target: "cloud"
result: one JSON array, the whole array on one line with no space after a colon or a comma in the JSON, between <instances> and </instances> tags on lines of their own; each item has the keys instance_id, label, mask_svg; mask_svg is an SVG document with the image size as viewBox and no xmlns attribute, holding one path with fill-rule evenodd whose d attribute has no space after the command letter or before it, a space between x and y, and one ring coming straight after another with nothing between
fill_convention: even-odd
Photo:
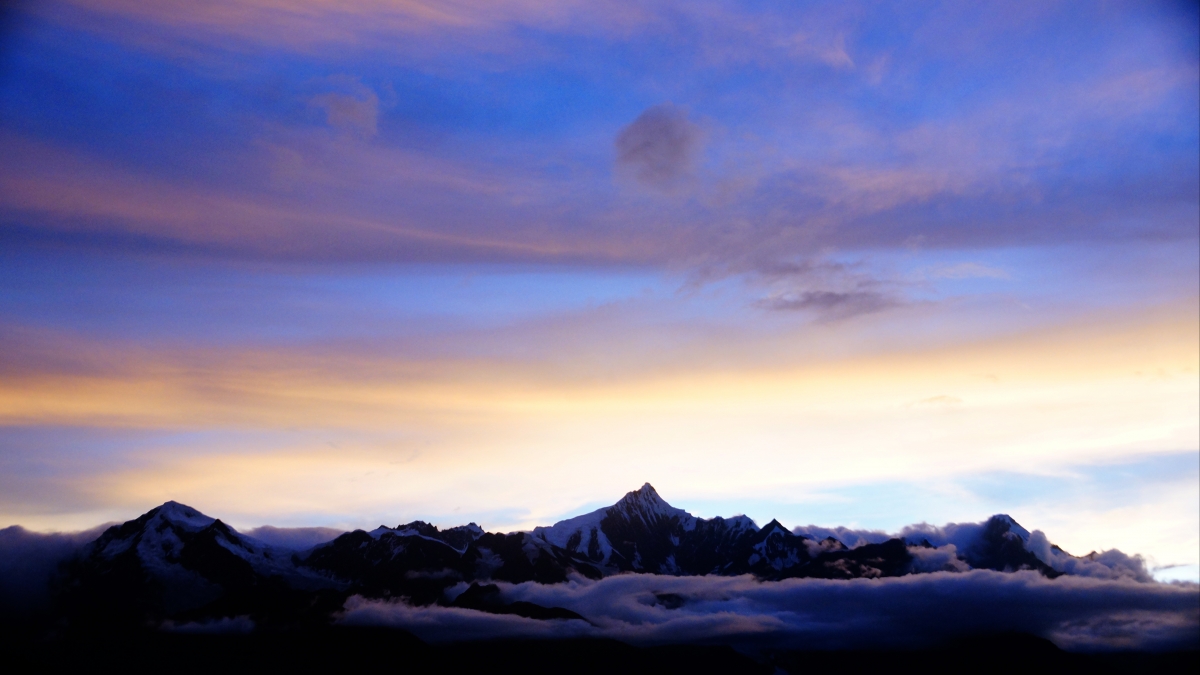
<instances>
[{"instance_id":1,"label":"cloud","mask_svg":"<svg viewBox=\"0 0 1200 675\"><path fill-rule=\"evenodd\" d=\"M1084 556L1076 557L1051 544L1041 530L1032 530L1025 547L1035 554L1038 558L1058 571L1074 575L1108 579L1130 579L1143 582L1150 582L1153 578L1141 555L1128 555L1117 549L1111 549L1098 553L1094 551Z\"/></svg>"},{"instance_id":2,"label":"cloud","mask_svg":"<svg viewBox=\"0 0 1200 675\"><path fill-rule=\"evenodd\" d=\"M927 275L932 278L953 279L977 279L981 278L1000 279L1010 279L1009 273L1003 269L972 262L964 262L956 264L939 267L928 270Z\"/></svg>"},{"instance_id":3,"label":"cloud","mask_svg":"<svg viewBox=\"0 0 1200 675\"><path fill-rule=\"evenodd\" d=\"M93 540L109 527L109 523L82 532L45 534L29 531L17 525L0 529L0 615L12 612L44 609L49 599L49 586L60 564L75 554L85 544Z\"/></svg>"},{"instance_id":4,"label":"cloud","mask_svg":"<svg viewBox=\"0 0 1200 675\"><path fill-rule=\"evenodd\" d=\"M648 36L684 43L698 51L707 64L804 60L839 68L854 66L845 49L846 13L823 8L819 11L761 11L724 0L705 0L684 4L657 1L632 3L622 0L564 0L549 4L536 0L359 0L338 3L304 0L281 3L274 0L214 0L203 3L142 3L135 0L61 0L36 4L27 11L48 19L162 53L196 58L213 51L251 51L265 47L297 53L371 52L375 58L429 59L445 52L503 57L513 62L556 57L559 52L538 43L544 33L616 40Z\"/></svg>"},{"instance_id":5,"label":"cloud","mask_svg":"<svg viewBox=\"0 0 1200 675\"><path fill-rule=\"evenodd\" d=\"M378 154L360 144L334 143L307 149L317 157L310 165L333 161L335 168L320 175L290 176L298 184L289 196L168 181L159 176L129 171L106 161L0 132L0 151L11 153L0 167L0 218L14 224L0 230L0 240L78 245L86 248L276 260L435 261L482 259L514 261L582 257L554 241L538 240L532 233L509 229L493 230L509 216L497 215L494 202L515 185L513 181L473 180L470 170L450 162L393 151ZM355 134L369 131L370 120L348 104L325 101L332 105L329 122ZM388 204L387 212L366 208L373 202L398 200L402 194L404 205ZM278 165L279 152L270 152L266 165ZM604 243L591 249L603 255ZM365 195L360 178L371 187ZM436 223L429 219L430 212L438 213Z\"/></svg>"},{"instance_id":6,"label":"cloud","mask_svg":"<svg viewBox=\"0 0 1200 675\"><path fill-rule=\"evenodd\" d=\"M952 523L939 527L923 523L906 526L896 535L874 530L854 530L843 527L827 528L812 525L793 528L794 534L808 536L819 541L831 536L852 549L869 543L879 543L893 537L899 537L911 544L909 551L916 559L915 568L924 571L964 569L955 558L961 552L968 552L979 545L988 522L975 523ZM1129 555L1115 549L1074 556L1051 544L1045 534L1038 529L1028 533L1018 526L1013 528L1024 539L1024 548L1057 571L1076 576L1113 580L1123 580L1146 583L1154 580L1141 555ZM926 401L936 402L952 397L935 397ZM924 543L931 544L934 548L925 548Z\"/></svg>"},{"instance_id":7,"label":"cloud","mask_svg":"<svg viewBox=\"0 0 1200 675\"><path fill-rule=\"evenodd\" d=\"M1068 649L1093 650L1128 648L1153 650L1196 648L1200 628L1199 589L1194 585L1165 585L1066 577L1050 581L1036 572L1001 573L977 570L964 573L943 572L886 579L839 581L805 579L763 583L748 577L672 577L628 574L590 581L578 577L565 584L499 584L504 599L566 608L585 616L594 626L581 621L539 621L436 606L415 607L399 602L351 599L339 621L354 625L385 625L403 628L430 642L501 637L606 637L642 645L678 642L718 642L746 648L830 649L922 647L959 636L1002 631L1019 631L1045 637Z\"/></svg>"},{"instance_id":8,"label":"cloud","mask_svg":"<svg viewBox=\"0 0 1200 675\"><path fill-rule=\"evenodd\" d=\"M270 526L262 526L242 532L270 546L289 550L300 551L332 540L344 533L343 530L325 527L309 527L281 528Z\"/></svg>"},{"instance_id":9,"label":"cloud","mask_svg":"<svg viewBox=\"0 0 1200 675\"><path fill-rule=\"evenodd\" d=\"M913 557L912 568L914 572L922 573L945 572L966 572L970 570L970 566L959 557L957 547L951 543L940 547L932 548L921 546L912 546L908 547L909 554Z\"/></svg>"},{"instance_id":10,"label":"cloud","mask_svg":"<svg viewBox=\"0 0 1200 675\"><path fill-rule=\"evenodd\" d=\"M664 103L647 109L618 133L614 143L617 155L616 160L619 169L630 171L640 182L655 189L668 191L672 189L692 170L703 141L702 128L690 121L684 110L670 103Z\"/></svg>"},{"instance_id":11,"label":"cloud","mask_svg":"<svg viewBox=\"0 0 1200 675\"><path fill-rule=\"evenodd\" d=\"M452 607L415 607L402 602L390 602L365 599L358 595L348 599L340 622L349 625L382 625L403 628L430 642L441 642L506 638L553 638L586 637L596 634L594 628L586 622L577 620L561 620L543 621L512 615L500 615Z\"/></svg>"},{"instance_id":12,"label":"cloud","mask_svg":"<svg viewBox=\"0 0 1200 675\"><path fill-rule=\"evenodd\" d=\"M649 3L428 2L219 0L187 4L102 1L34 3L45 24L100 32L126 45L154 37L168 49L198 41L221 53L222 68L171 58L161 60L191 94L216 106L207 116L188 105L171 114L174 88L142 92L143 68L80 41L73 59L30 43L23 59L70 83L82 78L69 107L30 78L12 79L11 132L58 134L47 142L83 143L56 128L101 129L139 141L91 150L113 162L82 170L56 158L49 170L28 166L21 148L4 148L6 176L0 177L3 218L34 234L87 247L134 245L225 257L408 262L599 262L685 268L697 261L732 270L739 259L763 262L813 254L825 247L862 250L923 245L971 247L1156 236L1191 239L1196 231L1195 144L1178 132L1190 118L1195 67L1125 32L1111 34L1148 55L1133 65L1030 60L1011 75L962 63L951 43L995 67L1008 54L1039 54L1040 35L1058 29L1052 10L1021 27L987 7L932 17L900 30L893 16L856 7L764 9L731 2ZM651 190L673 191L690 176L703 146L704 170L685 208L648 209L637 194L613 194L609 180L611 131L649 103L670 97L679 103L649 107L616 138L617 169ZM323 92L304 90L310 113L344 134L378 139L374 144L334 143L318 152L285 93L318 72L361 72L375 89L348 80ZM837 305L853 312L874 311L885 298L830 285L765 303L780 309ZM391 138L379 138L380 103L388 101L379 63L392 59L385 70L404 94ZM927 90L961 92L950 111L934 101L915 116L890 114L894 102ZM889 79L870 93L860 89L858 72L879 59L890 60ZM140 91L122 101L130 127L112 127L104 91ZM184 147L165 176L146 147ZM271 55L269 46L297 48L314 56L303 69L280 67L296 54ZM1113 45L1080 26L1087 54L1109 54ZM1141 113L1115 115L1102 101L1133 96ZM681 105L724 131L709 143ZM631 80L627 90L655 97L614 99L606 93L618 82ZM230 169L190 187L177 176L207 175L211 165ZM505 48L523 63L469 57ZM81 86L95 74L75 64L95 64L108 86ZM285 197L258 179L271 175L291 188ZM981 86L961 87L962 70L980 74ZM993 275L996 271L961 267L946 275ZM611 42L570 39L583 31ZM560 71L549 85L543 62ZM246 150L268 147L270 158Z\"/></svg>"},{"instance_id":13,"label":"cloud","mask_svg":"<svg viewBox=\"0 0 1200 675\"><path fill-rule=\"evenodd\" d=\"M351 133L366 138L370 138L376 135L377 131L380 102L379 95L356 79L344 76L328 78L328 83L335 86L336 90L316 95L310 99L310 104L324 110L328 126L340 131Z\"/></svg>"},{"instance_id":14,"label":"cloud","mask_svg":"<svg viewBox=\"0 0 1200 675\"><path fill-rule=\"evenodd\" d=\"M782 294L759 301L757 306L776 311L814 311L830 317L843 318L852 316L877 312L898 305L896 300L880 293L868 291L856 291L844 292L821 290Z\"/></svg>"},{"instance_id":15,"label":"cloud","mask_svg":"<svg viewBox=\"0 0 1200 675\"><path fill-rule=\"evenodd\" d=\"M886 541L894 536L880 530L857 530L840 526L833 528L829 528L812 525L793 527L794 534L810 537L818 541L831 537L838 540L850 548L855 548L867 544L876 544Z\"/></svg>"},{"instance_id":16,"label":"cloud","mask_svg":"<svg viewBox=\"0 0 1200 675\"><path fill-rule=\"evenodd\" d=\"M253 631L255 627L254 621L247 616L238 616L195 622L176 623L167 621L160 625L159 629L169 632L191 634L247 634Z\"/></svg>"},{"instance_id":17,"label":"cloud","mask_svg":"<svg viewBox=\"0 0 1200 675\"><path fill-rule=\"evenodd\" d=\"M1051 544L1045 534L1039 530L1026 533L1022 530L1025 548L1054 569L1071 575L1103 579L1151 582L1153 578L1141 555L1129 555L1115 549L1099 552L1092 552L1084 556L1074 556ZM943 527L937 527L926 524L911 525L902 529L899 536L913 543L925 540L938 547L953 546L960 550L967 550L976 545L987 523L951 523Z\"/></svg>"},{"instance_id":18,"label":"cloud","mask_svg":"<svg viewBox=\"0 0 1200 675\"><path fill-rule=\"evenodd\" d=\"M869 260L837 260L826 253L810 256L797 256L781 259L767 251L733 263L725 273L737 270L746 273L746 280L752 285L763 285L767 293L753 304L758 308L778 312L809 312L825 319L839 319L874 313L905 304L900 284L870 267Z\"/></svg>"},{"instance_id":19,"label":"cloud","mask_svg":"<svg viewBox=\"0 0 1200 675\"><path fill-rule=\"evenodd\" d=\"M1004 340L912 346L885 332L878 355L838 351L855 339L845 325L820 325L770 341L751 331L714 334L658 333L653 350L642 346L646 334L629 327L667 325L677 316L650 305L660 323L637 323L644 315L602 311L578 330L487 329L485 341L431 329L429 339L381 332L382 339L300 344L212 341L206 345L146 334L141 327L163 322L156 313L132 325L131 337L115 340L52 331L4 332L6 350L0 350L0 417L8 427L0 442L0 503L26 527L74 529L112 516L62 516L66 513L138 513L169 498L207 505L248 525L280 522L281 513L326 514L317 524L341 523L345 513L376 514L366 525L398 521L397 512L452 526L473 518L487 527L530 528L591 500L598 505L647 479L701 492L705 481L719 481L730 494L763 494L763 464L791 477L786 494L824 492L854 476L854 486L906 482L923 485L995 471L1047 472L1121 456L1075 439L1130 438L1150 449L1195 440L1197 306L1182 303L1151 312L1117 313L1047 331L1022 332ZM1195 550L1175 543L1196 535L1184 507L1195 496L1194 483L1174 496L1123 497L1113 504L1155 503L1142 519L1080 510L1073 496L1051 511L1055 526L1033 519L1072 553L1115 547L1156 556L1162 562L1192 562ZM950 392L972 403L954 416L932 406L904 406L924 395ZM995 510L1027 508L1031 501L1018 477L1006 479ZM584 486L529 491L528 486L560 485L594 469L594 456L608 457L607 470ZM321 291L305 309L315 320L370 325L355 314L331 314L315 309ZM248 308L272 309L243 277L231 277ZM820 464L788 447L837 447ZM913 438L910 455L888 454L898 438ZM970 505L938 506L946 521ZM904 517L915 521L930 513L910 504ZM16 434L20 427L39 430L36 443ZM200 312L198 319L218 324L224 315ZM729 447L739 448L740 463L726 462ZM1155 513L1179 514L1180 521L1156 521ZM848 522L846 511L818 522ZM1170 377L1137 377L1164 370ZM994 372L999 382L976 376Z\"/></svg>"}]
</instances>

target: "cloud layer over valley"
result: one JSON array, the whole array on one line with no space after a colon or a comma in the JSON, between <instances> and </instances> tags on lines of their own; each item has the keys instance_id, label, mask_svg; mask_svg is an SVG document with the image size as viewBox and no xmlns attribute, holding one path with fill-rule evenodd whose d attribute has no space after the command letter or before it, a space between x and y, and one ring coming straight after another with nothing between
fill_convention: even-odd
<instances>
[{"instance_id":1,"label":"cloud layer over valley","mask_svg":"<svg viewBox=\"0 0 1200 675\"><path fill-rule=\"evenodd\" d=\"M971 634L1014 631L1047 637L1066 650L1136 649L1149 650L1193 649L1200 645L1200 589L1194 584L1176 585L1061 577L1051 580L1031 571L1011 573L975 570L964 573L943 572L895 578L840 581L807 579L761 582L751 577L677 577L637 574L621 575L593 581L577 577L564 585L498 584L505 599L573 610L588 619L544 621L442 606L414 607L403 602L352 598L340 620L346 624L398 626L428 641L501 638L608 637L641 645L682 641L722 642L750 649L809 649L916 648Z\"/></svg>"}]
</instances>

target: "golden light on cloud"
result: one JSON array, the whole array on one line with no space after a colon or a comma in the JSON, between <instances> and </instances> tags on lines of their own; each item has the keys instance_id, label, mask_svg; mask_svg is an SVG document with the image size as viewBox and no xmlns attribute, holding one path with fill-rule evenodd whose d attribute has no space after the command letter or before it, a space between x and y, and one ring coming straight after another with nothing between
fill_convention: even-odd
<instances>
[{"instance_id":1,"label":"golden light on cloud","mask_svg":"<svg viewBox=\"0 0 1200 675\"><path fill-rule=\"evenodd\" d=\"M5 424L260 432L259 440L218 442L212 446L156 446L127 454L131 461L86 481L97 501L140 507L174 498L249 518L307 512L386 514L421 508L424 512L485 511L499 504L519 504L529 511L500 516L490 526L525 527L649 480L676 495L713 498L750 492L785 501L810 490L839 483L928 479L989 470L1052 471L1061 466L1185 448L1197 438L1200 389L1197 321L1186 311L1172 309L1137 316L1101 317L1052 329L932 351L874 352L827 362L778 360L785 365L706 368L697 362L684 369L617 378L556 372L552 366L478 362L412 365L386 356L269 352L209 353L199 368L194 354L155 354L120 370L84 375L24 373L0 384L0 418ZM533 485L579 483L582 493L536 492Z\"/></svg>"}]
</instances>

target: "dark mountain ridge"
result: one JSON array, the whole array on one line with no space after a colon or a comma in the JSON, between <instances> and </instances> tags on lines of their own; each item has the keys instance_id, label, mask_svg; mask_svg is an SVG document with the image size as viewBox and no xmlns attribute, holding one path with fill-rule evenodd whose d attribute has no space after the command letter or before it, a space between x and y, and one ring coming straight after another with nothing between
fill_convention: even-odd
<instances>
[{"instance_id":1,"label":"dark mountain ridge","mask_svg":"<svg viewBox=\"0 0 1200 675\"><path fill-rule=\"evenodd\" d=\"M929 572L986 569L1001 571L1033 570L1052 578L1063 573L1033 552L1029 533L1007 515L992 516L961 549L952 544L937 546L918 534L850 547L832 536L821 540L791 531L775 520L760 528L748 517L700 519L670 505L648 483L611 506L529 532L488 533L473 523L443 530L421 521L369 531L357 530L299 552L272 547L184 505L170 501L131 521L109 528L67 564L56 594L58 611L67 616L105 615L127 622L249 616L258 624L286 624L327 621L348 597L403 598L416 605L440 604L540 618L566 617L558 608L507 607L490 590L495 582L554 584L567 581L573 575L594 579L621 573L648 573L677 576L749 574L766 581L796 578L846 579L890 577ZM1053 553L1083 564L1092 559L1068 556L1055 546ZM468 596L454 589L475 588Z\"/></svg>"}]
</instances>

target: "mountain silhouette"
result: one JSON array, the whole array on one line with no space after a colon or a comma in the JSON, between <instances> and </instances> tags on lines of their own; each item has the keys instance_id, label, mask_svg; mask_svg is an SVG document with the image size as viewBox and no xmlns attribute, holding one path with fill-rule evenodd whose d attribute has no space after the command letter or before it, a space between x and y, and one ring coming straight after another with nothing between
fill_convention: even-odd
<instances>
[{"instance_id":1,"label":"mountain silhouette","mask_svg":"<svg viewBox=\"0 0 1200 675\"><path fill-rule=\"evenodd\" d=\"M493 582L556 584L577 576L593 579L624 573L672 575L752 575L764 581L794 578L846 579L891 577L942 570L990 569L1000 571L1034 570L1050 578L1062 574L1029 550L1030 533L1005 514L991 517L964 547L936 549L927 539L898 538L850 547L832 536L821 539L791 531L774 519L761 528L747 516L703 519L668 504L648 482L608 507L528 532L489 533L473 523L445 530L421 521L369 531L355 530L300 552L274 547L183 504L168 502L135 519L107 529L66 565L56 595L58 609L66 617L102 616L126 622L248 616L261 625L324 622L351 596L404 598L414 605L441 604L548 620L568 617L564 610L524 605L515 609L497 604ZM951 561L935 569L924 563L932 549ZM471 594L450 598L450 588L470 584Z\"/></svg>"}]
</instances>

